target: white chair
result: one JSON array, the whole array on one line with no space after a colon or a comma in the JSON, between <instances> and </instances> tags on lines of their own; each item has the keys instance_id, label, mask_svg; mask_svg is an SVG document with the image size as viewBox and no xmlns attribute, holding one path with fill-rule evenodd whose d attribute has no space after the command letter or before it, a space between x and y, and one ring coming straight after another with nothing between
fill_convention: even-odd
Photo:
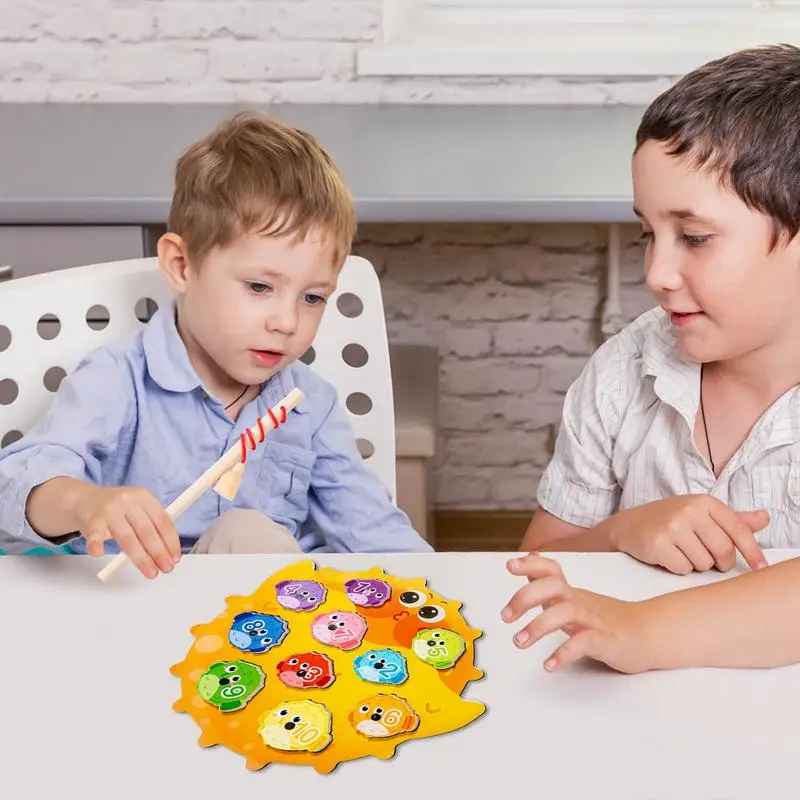
<instances>
[{"instance_id":1,"label":"white chair","mask_svg":"<svg viewBox=\"0 0 800 800\"><path fill-rule=\"evenodd\" d=\"M96 347L114 342L145 324L151 312L172 297L154 257L81 266L17 279L0 284L0 448L21 437L46 410L61 378L74 369L81 358ZM380 283L372 265L362 257L350 256L342 269L336 293L329 299L317 337L303 360L336 388L354 428L365 462L386 486L396 504L396 486L394 404L389 352ZM198 465L198 475L208 466Z\"/></svg>"}]
</instances>

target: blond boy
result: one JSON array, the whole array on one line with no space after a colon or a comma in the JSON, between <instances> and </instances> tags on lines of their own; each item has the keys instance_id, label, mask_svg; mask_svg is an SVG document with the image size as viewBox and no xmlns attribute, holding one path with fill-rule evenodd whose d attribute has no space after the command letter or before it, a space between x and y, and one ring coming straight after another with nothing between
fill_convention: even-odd
<instances>
[{"instance_id":1,"label":"blond boy","mask_svg":"<svg viewBox=\"0 0 800 800\"><path fill-rule=\"evenodd\" d=\"M353 201L332 161L312 136L263 115L245 112L226 121L186 150L178 161L168 231L157 244L160 267L174 294L174 303L158 310L146 327L120 344L94 350L63 382L48 413L27 436L0 453L0 528L28 546L68 545L73 552L96 555L124 551L146 577L168 572L185 552L430 551L363 461L335 389L299 360L312 343L350 247L356 225ZM250 453L241 488L232 503L208 491L173 524L164 508L295 386L303 391L305 399L258 449Z\"/></svg>"}]
</instances>

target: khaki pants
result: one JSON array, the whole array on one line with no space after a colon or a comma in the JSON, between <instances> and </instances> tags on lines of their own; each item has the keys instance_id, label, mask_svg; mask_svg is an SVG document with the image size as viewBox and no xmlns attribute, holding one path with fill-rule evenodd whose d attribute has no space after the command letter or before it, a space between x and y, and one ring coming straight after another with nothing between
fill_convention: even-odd
<instances>
[{"instance_id":1,"label":"khaki pants","mask_svg":"<svg viewBox=\"0 0 800 800\"><path fill-rule=\"evenodd\" d=\"M198 540L190 553L209 554L277 554L302 552L300 546L285 527L275 522L260 512L252 509L232 509L219 517Z\"/></svg>"}]
</instances>

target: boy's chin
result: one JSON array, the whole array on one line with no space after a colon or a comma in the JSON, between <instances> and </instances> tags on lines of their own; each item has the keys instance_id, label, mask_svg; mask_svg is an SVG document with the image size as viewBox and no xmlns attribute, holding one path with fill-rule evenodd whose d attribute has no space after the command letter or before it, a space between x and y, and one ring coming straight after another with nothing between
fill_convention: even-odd
<instances>
[{"instance_id":1,"label":"boy's chin","mask_svg":"<svg viewBox=\"0 0 800 800\"><path fill-rule=\"evenodd\" d=\"M269 380L279 371L280 366L268 368L260 368L244 371L240 377L239 382L243 384L252 385L257 385L265 383Z\"/></svg>"},{"instance_id":2,"label":"boy's chin","mask_svg":"<svg viewBox=\"0 0 800 800\"><path fill-rule=\"evenodd\" d=\"M225 370L228 380L233 384L241 386L257 386L265 383L280 369L276 368L267 369L265 368L257 368L253 366L241 366L237 369L229 369Z\"/></svg>"},{"instance_id":3,"label":"boy's chin","mask_svg":"<svg viewBox=\"0 0 800 800\"><path fill-rule=\"evenodd\" d=\"M731 359L731 353L714 346L709 343L696 340L691 341L679 342L679 348L681 353L686 360L700 365Z\"/></svg>"},{"instance_id":4,"label":"boy's chin","mask_svg":"<svg viewBox=\"0 0 800 800\"><path fill-rule=\"evenodd\" d=\"M679 351L686 360L700 364L717 359L710 344L699 337L695 336L684 336L678 335L676 338Z\"/></svg>"}]
</instances>

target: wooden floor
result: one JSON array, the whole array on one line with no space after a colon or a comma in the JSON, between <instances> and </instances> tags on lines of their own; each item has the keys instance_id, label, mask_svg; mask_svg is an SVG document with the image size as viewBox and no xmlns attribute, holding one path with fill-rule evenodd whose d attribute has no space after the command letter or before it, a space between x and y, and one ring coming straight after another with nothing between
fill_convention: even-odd
<instances>
[{"instance_id":1,"label":"wooden floor","mask_svg":"<svg viewBox=\"0 0 800 800\"><path fill-rule=\"evenodd\" d=\"M435 516L435 549L440 552L465 551L518 551L533 512L523 511L502 512L492 511L436 511Z\"/></svg>"}]
</instances>

